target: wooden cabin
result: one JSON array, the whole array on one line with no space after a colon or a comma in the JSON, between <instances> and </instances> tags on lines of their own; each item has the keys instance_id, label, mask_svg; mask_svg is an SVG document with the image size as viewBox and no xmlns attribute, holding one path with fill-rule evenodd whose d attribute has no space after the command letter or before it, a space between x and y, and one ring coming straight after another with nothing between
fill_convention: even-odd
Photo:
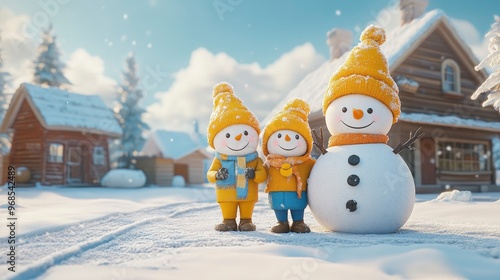
<instances>
[{"instance_id":1,"label":"wooden cabin","mask_svg":"<svg viewBox=\"0 0 500 280\"><path fill-rule=\"evenodd\" d=\"M416 143L414 151L405 151L401 154L413 173L418 192L437 192L451 188L476 191L500 190L495 184L495 169L492 158L492 139L500 134L500 115L491 107L483 108L481 105L484 100L471 100L470 96L487 77L486 72L473 70L478 61L456 31L445 14L437 9L423 14L402 11L405 20L402 25L386 32L387 40L380 48L387 58L393 78L398 84L402 108L402 115L389 133L389 145L393 147L409 138L410 131L416 131L420 126L426 136ZM348 52L336 56L305 77L276 107L266 119L265 124L290 98L302 98L311 105L310 124L313 129L323 128L325 135L325 147L329 136L322 111L323 96L331 76L346 59ZM320 151L314 150L317 157ZM344 46L352 42L343 42ZM414 18L407 17L413 14Z\"/></svg>"},{"instance_id":2,"label":"wooden cabin","mask_svg":"<svg viewBox=\"0 0 500 280\"><path fill-rule=\"evenodd\" d=\"M159 130L152 133L146 141L140 153L141 157L136 158L136 167L144 171L150 184L154 184L164 186L172 185L173 176L179 175L184 177L186 184L204 184L208 167L214 157L206 150L207 142L205 137L196 132L191 134L186 132Z\"/></svg>"},{"instance_id":3,"label":"wooden cabin","mask_svg":"<svg viewBox=\"0 0 500 280\"><path fill-rule=\"evenodd\" d=\"M73 93L55 88L43 87L23 83L16 92L0 127L0 131L13 133L12 142L9 158L9 164L17 168L22 167L28 168L31 174L29 181L24 182L31 185L39 182L44 185L77 185L98 184L103 176L110 168L108 143L108 139L121 136L122 131L111 110L105 106L100 97Z\"/></svg>"}]
</instances>

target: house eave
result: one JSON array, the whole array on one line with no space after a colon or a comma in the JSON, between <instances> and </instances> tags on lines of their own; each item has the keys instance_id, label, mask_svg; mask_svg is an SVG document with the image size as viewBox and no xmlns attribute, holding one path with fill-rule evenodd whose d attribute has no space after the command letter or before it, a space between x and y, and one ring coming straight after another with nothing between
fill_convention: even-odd
<instances>
[{"instance_id":1,"label":"house eave","mask_svg":"<svg viewBox=\"0 0 500 280\"><path fill-rule=\"evenodd\" d=\"M108 137L115 138L121 137L121 135L122 134L113 132L105 131L97 129L92 129L77 127L56 126L48 126L44 123L42 124L44 128L50 131L55 131L76 132L80 132L84 134L92 134L108 136Z\"/></svg>"},{"instance_id":2,"label":"house eave","mask_svg":"<svg viewBox=\"0 0 500 280\"><path fill-rule=\"evenodd\" d=\"M480 120L470 119L466 119L456 116L442 116L433 114L415 113L405 113L403 112L399 118L399 122L413 123L417 124L421 124L435 126L440 126L458 128L462 128L474 130L494 132L496 133L500 132L500 122L489 122Z\"/></svg>"}]
</instances>

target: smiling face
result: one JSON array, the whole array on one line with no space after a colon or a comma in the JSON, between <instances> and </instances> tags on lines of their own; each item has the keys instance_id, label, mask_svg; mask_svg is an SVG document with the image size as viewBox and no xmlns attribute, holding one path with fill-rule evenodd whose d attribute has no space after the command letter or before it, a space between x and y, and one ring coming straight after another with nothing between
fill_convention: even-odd
<instances>
[{"instance_id":1,"label":"smiling face","mask_svg":"<svg viewBox=\"0 0 500 280\"><path fill-rule=\"evenodd\" d=\"M325 116L326 124L329 132L333 135L344 133L382 134L384 135L388 133L392 125L393 119L392 112L381 102L374 98L360 94L351 94L338 98L332 102L327 109Z\"/></svg>"},{"instance_id":2,"label":"smiling face","mask_svg":"<svg viewBox=\"0 0 500 280\"><path fill-rule=\"evenodd\" d=\"M274 154L281 155L286 157L297 156L301 156L307 153L307 143L303 136L295 131L289 130L278 130L271 135L268 140L267 144L267 148L270 154Z\"/></svg>"},{"instance_id":3,"label":"smiling face","mask_svg":"<svg viewBox=\"0 0 500 280\"><path fill-rule=\"evenodd\" d=\"M215 149L218 153L233 156L241 156L249 154L255 152L257 148L259 139L257 131L253 127L246 125L240 124L238 125L232 125L223 129L215 136L214 141L214 145Z\"/></svg>"}]
</instances>

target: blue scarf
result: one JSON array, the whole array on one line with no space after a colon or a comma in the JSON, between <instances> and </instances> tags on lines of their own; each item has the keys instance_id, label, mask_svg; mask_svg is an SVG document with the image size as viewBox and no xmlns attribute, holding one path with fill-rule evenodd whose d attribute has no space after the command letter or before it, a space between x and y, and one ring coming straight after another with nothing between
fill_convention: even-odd
<instances>
[{"instance_id":1,"label":"blue scarf","mask_svg":"<svg viewBox=\"0 0 500 280\"><path fill-rule=\"evenodd\" d=\"M227 169L229 174L227 179L223 180L219 180L215 183L218 188L229 188L236 187L237 199L246 199L248 192L248 181L245 175L246 163L255 160L258 156L258 152L253 153L242 156L233 156L223 155L216 152L216 157L220 160L222 167Z\"/></svg>"}]
</instances>

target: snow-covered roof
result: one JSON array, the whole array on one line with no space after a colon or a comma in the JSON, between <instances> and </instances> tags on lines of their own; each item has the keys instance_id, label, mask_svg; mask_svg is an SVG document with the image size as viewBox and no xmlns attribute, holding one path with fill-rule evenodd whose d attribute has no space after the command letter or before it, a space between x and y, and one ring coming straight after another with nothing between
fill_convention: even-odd
<instances>
[{"instance_id":1,"label":"snow-covered roof","mask_svg":"<svg viewBox=\"0 0 500 280\"><path fill-rule=\"evenodd\" d=\"M387 32L385 43L381 46L381 50L386 57L391 70L397 68L405 58L407 54L411 53L418 46L417 42L431 32L436 24L442 20L449 29L460 39L460 37L448 21L444 12L440 10L432 10L404 25L395 28ZM293 98L301 98L309 103L311 110L310 118L316 117L322 114L322 105L324 94L327 88L331 76L344 62L350 52L347 52L337 59L323 63L319 68L309 74L279 102L262 123L264 125L282 108L287 101ZM469 56L474 56L469 48L464 43L463 46Z\"/></svg>"},{"instance_id":2,"label":"snow-covered roof","mask_svg":"<svg viewBox=\"0 0 500 280\"><path fill-rule=\"evenodd\" d=\"M99 96L78 94L51 87L41 87L26 83L23 83L17 91L13 99L0 128L1 131L5 131L12 127L16 118L23 101L26 100L41 123L47 129L53 130L80 131L94 133L101 133L115 137L122 135L122 130L111 109L107 107Z\"/></svg>"},{"instance_id":3,"label":"snow-covered roof","mask_svg":"<svg viewBox=\"0 0 500 280\"><path fill-rule=\"evenodd\" d=\"M157 155L158 149L162 157L177 160L186 156L196 151L200 152L210 158L210 154L205 149L207 145L206 137L196 133L190 133L178 131L157 130L150 135L141 151L141 155L152 156Z\"/></svg>"},{"instance_id":4,"label":"snow-covered roof","mask_svg":"<svg viewBox=\"0 0 500 280\"><path fill-rule=\"evenodd\" d=\"M449 116L443 116L434 114L416 113L408 113L402 112L399 120L406 122L415 123L447 126L456 127L479 130L483 130L495 132L500 132L500 122L490 122L479 120L462 118L457 116L447 115Z\"/></svg>"}]
</instances>

